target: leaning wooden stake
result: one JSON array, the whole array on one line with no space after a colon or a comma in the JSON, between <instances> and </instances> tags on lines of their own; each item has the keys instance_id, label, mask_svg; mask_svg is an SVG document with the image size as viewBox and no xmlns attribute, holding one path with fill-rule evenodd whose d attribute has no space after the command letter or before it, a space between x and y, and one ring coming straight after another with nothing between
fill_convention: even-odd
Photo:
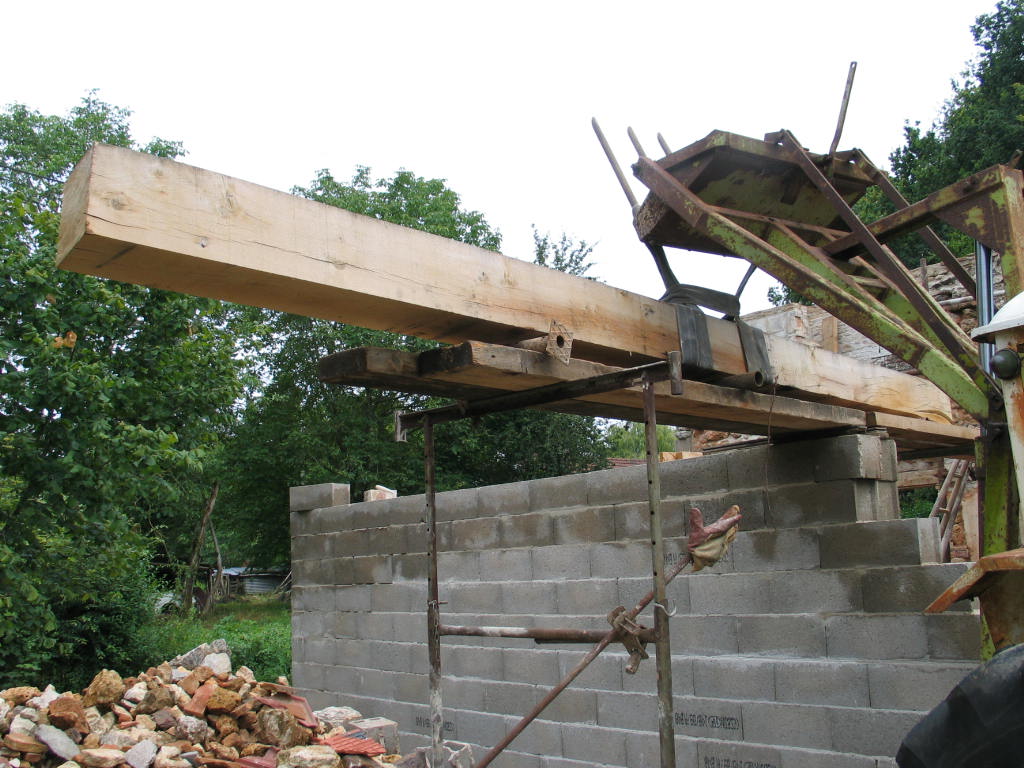
<instances>
[{"instance_id":1,"label":"leaning wooden stake","mask_svg":"<svg viewBox=\"0 0 1024 768\"><path fill-rule=\"evenodd\" d=\"M192 606L192 595L198 570L201 553L205 537L205 531L213 511L219 490L219 482L215 482L205 506L199 527L194 547L182 592L182 602L180 610L183 615L188 614Z\"/></svg>"}]
</instances>

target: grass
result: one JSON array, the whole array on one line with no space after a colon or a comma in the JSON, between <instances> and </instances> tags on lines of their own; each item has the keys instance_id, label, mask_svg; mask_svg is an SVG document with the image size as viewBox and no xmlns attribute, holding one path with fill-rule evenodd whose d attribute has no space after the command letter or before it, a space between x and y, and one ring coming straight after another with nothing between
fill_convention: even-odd
<instances>
[{"instance_id":1,"label":"grass","mask_svg":"<svg viewBox=\"0 0 1024 768\"><path fill-rule=\"evenodd\" d=\"M224 637L232 653L232 661L235 668L244 665L252 669L258 680L273 681L280 675L291 676L291 621L289 604L276 597L262 596L247 596L214 606L208 614L187 616L170 615L157 617L147 629L147 652L153 665L181 654L203 643Z\"/></svg>"}]
</instances>

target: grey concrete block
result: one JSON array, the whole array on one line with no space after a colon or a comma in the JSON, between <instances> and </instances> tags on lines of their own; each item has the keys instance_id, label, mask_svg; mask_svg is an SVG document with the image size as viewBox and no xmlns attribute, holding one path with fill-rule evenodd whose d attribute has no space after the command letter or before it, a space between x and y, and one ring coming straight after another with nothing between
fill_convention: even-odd
<instances>
[{"instance_id":1,"label":"grey concrete block","mask_svg":"<svg viewBox=\"0 0 1024 768\"><path fill-rule=\"evenodd\" d=\"M814 476L817 481L860 478L892 481L896 480L896 465L895 446L892 440L885 440L873 435L846 435L830 439L827 449L817 452L814 464Z\"/></svg>"},{"instance_id":2,"label":"grey concrete block","mask_svg":"<svg viewBox=\"0 0 1024 768\"><path fill-rule=\"evenodd\" d=\"M494 714L513 715L522 715L529 711L542 697L544 693L540 687L531 684L507 682L487 682L482 684L477 681L473 681L478 689L483 695L483 707L470 707ZM551 715L548 711L544 716L550 719Z\"/></svg>"},{"instance_id":3,"label":"grey concrete block","mask_svg":"<svg viewBox=\"0 0 1024 768\"><path fill-rule=\"evenodd\" d=\"M503 667L502 656L503 649L498 647L468 646L460 646L447 652L445 647L442 651L442 667L445 675L468 678L477 678L485 680L501 680Z\"/></svg>"},{"instance_id":4,"label":"grey concrete block","mask_svg":"<svg viewBox=\"0 0 1024 768\"><path fill-rule=\"evenodd\" d=\"M648 768L660 764L660 745L658 733L648 730L642 731L631 731L626 734L626 768ZM694 754L692 759L685 759L680 750L681 740L676 739L676 754L677 764L685 766L697 765L695 751L696 747L694 742Z\"/></svg>"},{"instance_id":5,"label":"grey concrete block","mask_svg":"<svg viewBox=\"0 0 1024 768\"><path fill-rule=\"evenodd\" d=\"M448 603L442 610L453 613L484 613L495 610L501 603L501 585L497 582L447 582L440 586L440 597Z\"/></svg>"},{"instance_id":6,"label":"grey concrete block","mask_svg":"<svg viewBox=\"0 0 1024 768\"><path fill-rule=\"evenodd\" d=\"M922 659L928 654L928 641L924 615L876 615L850 614L833 616L826 618L827 656L834 658L882 659Z\"/></svg>"},{"instance_id":7,"label":"grey concrete block","mask_svg":"<svg viewBox=\"0 0 1024 768\"><path fill-rule=\"evenodd\" d=\"M673 701L675 734L683 736L714 739L726 741L742 740L744 736L744 725L742 709L740 702L694 697L674 696Z\"/></svg>"},{"instance_id":8,"label":"grey concrete block","mask_svg":"<svg viewBox=\"0 0 1024 768\"><path fill-rule=\"evenodd\" d=\"M489 518L457 519L450 524L450 539L445 549L456 551L461 550L473 550L477 551L492 549L498 546L500 541L499 527L496 520Z\"/></svg>"},{"instance_id":9,"label":"grey concrete block","mask_svg":"<svg viewBox=\"0 0 1024 768\"><path fill-rule=\"evenodd\" d=\"M749 742L830 750L832 743L830 709L822 707L778 703L754 702L742 704L744 739Z\"/></svg>"},{"instance_id":10,"label":"grey concrete block","mask_svg":"<svg viewBox=\"0 0 1024 768\"><path fill-rule=\"evenodd\" d=\"M652 583L650 575L645 577L623 578L617 579L618 585L618 595L615 605L622 605L628 609L633 608L639 601L643 597L652 590ZM682 616L691 612L689 597L689 579L685 577L678 577L667 585L667 595L669 600L670 612L674 609ZM650 609L645 613L650 614Z\"/></svg>"},{"instance_id":11,"label":"grey concrete block","mask_svg":"<svg viewBox=\"0 0 1024 768\"><path fill-rule=\"evenodd\" d=\"M592 690L575 689L571 687L561 693L558 697L545 711L545 717L565 723L586 723L597 724L597 708L600 695ZM548 684L540 689L542 694L546 694L550 687ZM517 710L518 715L525 714L526 710Z\"/></svg>"},{"instance_id":12,"label":"grey concrete block","mask_svg":"<svg viewBox=\"0 0 1024 768\"><path fill-rule=\"evenodd\" d=\"M337 654L338 644L333 639L325 639L309 638L304 641L302 648L302 654L301 663L307 663L328 666L334 665L338 663Z\"/></svg>"},{"instance_id":13,"label":"grey concrete block","mask_svg":"<svg viewBox=\"0 0 1024 768\"><path fill-rule=\"evenodd\" d=\"M832 709L831 714L833 725L833 750L844 752L851 752L863 755L890 756L895 754L906 734L921 718L920 713L888 710L868 709L844 709Z\"/></svg>"},{"instance_id":14,"label":"grey concrete block","mask_svg":"<svg viewBox=\"0 0 1024 768\"><path fill-rule=\"evenodd\" d=\"M527 512L529 508L529 483L525 481L498 485L487 486L479 488L477 501L480 517L491 517L515 515Z\"/></svg>"},{"instance_id":15,"label":"grey concrete block","mask_svg":"<svg viewBox=\"0 0 1024 768\"><path fill-rule=\"evenodd\" d=\"M393 581L422 581L427 578L428 560L426 554L408 554L392 557L393 571Z\"/></svg>"},{"instance_id":16,"label":"grey concrete block","mask_svg":"<svg viewBox=\"0 0 1024 768\"><path fill-rule=\"evenodd\" d=\"M354 584L361 584L388 583L393 581L392 556L379 556L351 557L352 575L351 579Z\"/></svg>"},{"instance_id":17,"label":"grey concrete block","mask_svg":"<svg viewBox=\"0 0 1024 768\"><path fill-rule=\"evenodd\" d=\"M613 646L595 659L576 679L573 683L573 687L592 689L602 691L617 691L622 690L623 669L626 663L626 658L624 654L616 653ZM579 650L560 651L557 654L559 681L575 667L583 656Z\"/></svg>"},{"instance_id":18,"label":"grey concrete block","mask_svg":"<svg viewBox=\"0 0 1024 768\"><path fill-rule=\"evenodd\" d=\"M393 614L394 636L396 641L410 643L425 642L427 637L426 609L425 602L420 612L402 613Z\"/></svg>"},{"instance_id":19,"label":"grey concrete block","mask_svg":"<svg viewBox=\"0 0 1024 768\"><path fill-rule=\"evenodd\" d=\"M801 569L817 569L820 564L817 528L797 528L788 530L783 529L751 531L741 530L731 548L733 566L735 570L748 572L777 570L790 571Z\"/></svg>"},{"instance_id":20,"label":"grey concrete block","mask_svg":"<svg viewBox=\"0 0 1024 768\"><path fill-rule=\"evenodd\" d=\"M586 475L581 474L558 477L545 478L534 480L529 483L529 506L531 511L539 511L585 505L587 501L587 486Z\"/></svg>"},{"instance_id":21,"label":"grey concrete block","mask_svg":"<svg viewBox=\"0 0 1024 768\"><path fill-rule=\"evenodd\" d=\"M501 612L508 614L555 614L558 610L558 602L557 591L550 582L538 581L511 581L500 582L501 594Z\"/></svg>"},{"instance_id":22,"label":"grey concrete block","mask_svg":"<svg viewBox=\"0 0 1024 768\"><path fill-rule=\"evenodd\" d=\"M373 586L365 585L340 586L332 590L333 602L337 611L371 611L372 605Z\"/></svg>"},{"instance_id":23,"label":"grey concrete block","mask_svg":"<svg viewBox=\"0 0 1024 768\"><path fill-rule=\"evenodd\" d=\"M554 585L559 612L573 614L591 614L604 616L618 604L618 583L616 579L607 579L593 578L589 579L561 581Z\"/></svg>"},{"instance_id":24,"label":"grey concrete block","mask_svg":"<svg viewBox=\"0 0 1024 768\"><path fill-rule=\"evenodd\" d=\"M551 650L505 648L502 652L502 664L501 679L508 682L517 682L528 683L545 687L553 686L560 678L558 652Z\"/></svg>"},{"instance_id":25,"label":"grey concrete block","mask_svg":"<svg viewBox=\"0 0 1024 768\"><path fill-rule=\"evenodd\" d=\"M598 545L594 546L577 544L539 547L530 550L533 578L537 580L558 580L588 578L592 575L609 575L592 573L591 562L591 552L598 547L606 547L615 545Z\"/></svg>"},{"instance_id":26,"label":"grey concrete block","mask_svg":"<svg viewBox=\"0 0 1024 768\"><path fill-rule=\"evenodd\" d=\"M476 581L481 579L480 557L481 553L474 551L457 551L455 552L439 552L438 557L438 578L439 582L448 581Z\"/></svg>"},{"instance_id":27,"label":"grey concrete block","mask_svg":"<svg viewBox=\"0 0 1024 768\"><path fill-rule=\"evenodd\" d=\"M508 718L503 716L465 710L458 710L450 714L456 718L463 737L469 739L485 748L490 748L503 739L507 731ZM527 752L532 751L518 739L513 743L516 750ZM478 759L483 754L477 754ZM526 730L532 730L532 726ZM527 736L524 731L523 737Z\"/></svg>"},{"instance_id":28,"label":"grey concrete block","mask_svg":"<svg viewBox=\"0 0 1024 768\"><path fill-rule=\"evenodd\" d=\"M769 491L769 502L765 518L766 525L777 528L785 528L818 523L832 523L855 522L861 519L861 513L871 506L855 480L836 480L827 482L771 487Z\"/></svg>"},{"instance_id":29,"label":"grey concrete block","mask_svg":"<svg viewBox=\"0 0 1024 768\"><path fill-rule=\"evenodd\" d=\"M533 560L530 548L520 548L505 550L491 550L480 552L478 559L478 579L486 581L529 581L533 576ZM468 576L462 580L469 580Z\"/></svg>"},{"instance_id":30,"label":"grey concrete block","mask_svg":"<svg viewBox=\"0 0 1024 768\"><path fill-rule=\"evenodd\" d=\"M611 542L593 545L586 551L589 558L588 572L595 577L634 577L651 574L651 559L650 548L639 543L623 543ZM578 574L570 578L581 578Z\"/></svg>"},{"instance_id":31,"label":"grey concrete block","mask_svg":"<svg viewBox=\"0 0 1024 768\"><path fill-rule=\"evenodd\" d=\"M696 614L741 614L768 613L770 604L769 578L762 574L718 574L703 571L687 578L689 588L690 610Z\"/></svg>"},{"instance_id":32,"label":"grey concrete block","mask_svg":"<svg viewBox=\"0 0 1024 768\"><path fill-rule=\"evenodd\" d=\"M976 660L980 658L981 648L981 639L980 620L977 614L969 613L944 613L946 614L929 615L924 617L927 629L928 653L932 659L966 660Z\"/></svg>"},{"instance_id":33,"label":"grey concrete block","mask_svg":"<svg viewBox=\"0 0 1024 768\"><path fill-rule=\"evenodd\" d=\"M831 661L801 660L797 661L776 661L774 665L775 687L775 698L780 702L800 704L829 705L849 707L870 707L868 668L867 664Z\"/></svg>"},{"instance_id":34,"label":"grey concrete block","mask_svg":"<svg viewBox=\"0 0 1024 768\"><path fill-rule=\"evenodd\" d=\"M770 577L770 613L825 613L859 611L863 608L860 573L855 571L836 571L806 570L805 571L773 572Z\"/></svg>"},{"instance_id":35,"label":"grey concrete block","mask_svg":"<svg viewBox=\"0 0 1024 768\"><path fill-rule=\"evenodd\" d=\"M497 528L501 548L506 549L520 547L544 546L555 542L553 520L553 516L547 512L536 512L503 516L497 519ZM495 521L489 521L493 525Z\"/></svg>"},{"instance_id":36,"label":"grey concrete block","mask_svg":"<svg viewBox=\"0 0 1024 768\"><path fill-rule=\"evenodd\" d=\"M785 768L876 768L876 758L852 754L800 748L785 748L782 751Z\"/></svg>"},{"instance_id":37,"label":"grey concrete block","mask_svg":"<svg viewBox=\"0 0 1024 768\"><path fill-rule=\"evenodd\" d=\"M562 744L563 754L566 758L580 760L589 764L624 765L626 758L626 742L625 731L608 728L590 728L583 726L567 726L562 726Z\"/></svg>"},{"instance_id":38,"label":"grey concrete block","mask_svg":"<svg viewBox=\"0 0 1024 768\"><path fill-rule=\"evenodd\" d=\"M870 612L921 612L963 573L967 570L968 564L950 563L941 565L911 566L867 569L863 574L862 580L864 599L864 610ZM953 605L953 611L970 611L969 600Z\"/></svg>"},{"instance_id":39,"label":"grey concrete block","mask_svg":"<svg viewBox=\"0 0 1024 768\"><path fill-rule=\"evenodd\" d=\"M922 518L914 521L917 526L919 549L919 563L939 563L942 559L940 555L941 537L939 531L939 518Z\"/></svg>"},{"instance_id":40,"label":"grey concrete block","mask_svg":"<svg viewBox=\"0 0 1024 768\"><path fill-rule=\"evenodd\" d=\"M313 485L298 486L289 488L289 511L294 513L329 507L350 504L350 488L349 484L327 483Z\"/></svg>"},{"instance_id":41,"label":"grey concrete block","mask_svg":"<svg viewBox=\"0 0 1024 768\"><path fill-rule=\"evenodd\" d=\"M427 587L426 583L418 584L413 584L402 582L374 585L368 590L370 597L370 605L369 610L377 611L400 612L421 611L427 602Z\"/></svg>"},{"instance_id":42,"label":"grey concrete block","mask_svg":"<svg viewBox=\"0 0 1024 768\"><path fill-rule=\"evenodd\" d=\"M738 654L737 619L731 616L692 616L678 616L671 621L672 644L674 648L691 653L715 655L720 654Z\"/></svg>"},{"instance_id":43,"label":"grey concrete block","mask_svg":"<svg viewBox=\"0 0 1024 768\"><path fill-rule=\"evenodd\" d=\"M704 740L696 742L697 754L697 761L691 764L702 767L711 765L715 768L729 766L757 766L767 768L788 768L788 764L783 762L782 752L778 748L767 746L738 743L726 743Z\"/></svg>"},{"instance_id":44,"label":"grey concrete block","mask_svg":"<svg viewBox=\"0 0 1024 768\"><path fill-rule=\"evenodd\" d=\"M659 706L655 689L645 692L604 692L598 698L598 711L597 724L606 728L639 731L657 729Z\"/></svg>"},{"instance_id":45,"label":"grey concrete block","mask_svg":"<svg viewBox=\"0 0 1024 768\"><path fill-rule=\"evenodd\" d=\"M438 493L435 498L437 518L441 521L451 521L479 517L479 503L478 489L474 488L463 489Z\"/></svg>"},{"instance_id":46,"label":"grey concrete block","mask_svg":"<svg viewBox=\"0 0 1024 768\"><path fill-rule=\"evenodd\" d=\"M664 498L690 497L717 491L724 491L729 488L728 459L724 452L681 461L664 462L659 465L662 493Z\"/></svg>"},{"instance_id":47,"label":"grey concrete block","mask_svg":"<svg viewBox=\"0 0 1024 768\"><path fill-rule=\"evenodd\" d=\"M918 539L919 525L916 519L886 521L864 522L838 526L823 526L820 530L820 542L821 564L823 568L847 568L917 564L921 561Z\"/></svg>"},{"instance_id":48,"label":"grey concrete block","mask_svg":"<svg viewBox=\"0 0 1024 768\"><path fill-rule=\"evenodd\" d=\"M586 481L586 502L588 506L601 506L639 501L647 498L648 489L646 465L621 467L584 474Z\"/></svg>"},{"instance_id":49,"label":"grey concrete block","mask_svg":"<svg viewBox=\"0 0 1024 768\"><path fill-rule=\"evenodd\" d=\"M807 657L823 657L826 649L825 624L820 616L803 614L791 614L789 615L758 615L737 617L738 649L740 653L750 654L781 655Z\"/></svg>"},{"instance_id":50,"label":"grey concrete block","mask_svg":"<svg viewBox=\"0 0 1024 768\"><path fill-rule=\"evenodd\" d=\"M727 656L705 658L699 657L692 659L693 689L698 696L720 699L739 699L773 701L775 696L774 664L769 660Z\"/></svg>"},{"instance_id":51,"label":"grey concrete block","mask_svg":"<svg viewBox=\"0 0 1024 768\"><path fill-rule=\"evenodd\" d=\"M554 544L572 544L614 541L616 537L614 509L611 507L576 509L562 513L553 516L553 526Z\"/></svg>"},{"instance_id":52,"label":"grey concrete block","mask_svg":"<svg viewBox=\"0 0 1024 768\"><path fill-rule=\"evenodd\" d=\"M868 678L871 707L885 709L916 710L926 712L938 705L964 677L976 668L975 662L949 663L908 663L872 664L868 666Z\"/></svg>"}]
</instances>

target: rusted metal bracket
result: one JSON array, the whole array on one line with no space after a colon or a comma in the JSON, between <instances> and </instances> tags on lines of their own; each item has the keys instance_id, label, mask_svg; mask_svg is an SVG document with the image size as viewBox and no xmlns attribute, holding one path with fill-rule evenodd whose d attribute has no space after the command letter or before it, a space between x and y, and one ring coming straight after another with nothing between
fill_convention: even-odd
<instances>
[{"instance_id":1,"label":"rusted metal bracket","mask_svg":"<svg viewBox=\"0 0 1024 768\"><path fill-rule=\"evenodd\" d=\"M629 662L625 668L627 674L635 674L639 667L640 662L649 658L649 654L645 650L646 642L641 639L641 633L648 629L631 618L624 607L620 605L613 609L607 616L607 620L617 633L617 637L622 643L629 655Z\"/></svg>"}]
</instances>

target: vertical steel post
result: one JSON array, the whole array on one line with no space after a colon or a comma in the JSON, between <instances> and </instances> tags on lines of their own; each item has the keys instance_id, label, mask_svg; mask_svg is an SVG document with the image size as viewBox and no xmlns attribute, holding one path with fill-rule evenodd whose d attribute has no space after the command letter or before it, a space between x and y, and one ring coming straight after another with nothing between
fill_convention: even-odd
<instances>
[{"instance_id":1,"label":"vertical steel post","mask_svg":"<svg viewBox=\"0 0 1024 768\"><path fill-rule=\"evenodd\" d=\"M643 385L645 434L650 520L650 527L654 604L654 627L655 631L657 683L659 707L659 727L661 768L676 768L674 733L671 666L671 648L666 594L665 557L661 516L661 493L658 454L657 419L655 404L655 381L645 374Z\"/></svg>"},{"instance_id":2,"label":"vertical steel post","mask_svg":"<svg viewBox=\"0 0 1024 768\"><path fill-rule=\"evenodd\" d=\"M429 694L431 741L431 765L437 768L443 765L444 756L442 739L443 717L441 682L441 648L438 570L435 457L432 419L428 415L423 422L425 473L425 492L428 533L428 601L427 605L429 673Z\"/></svg>"},{"instance_id":3,"label":"vertical steel post","mask_svg":"<svg viewBox=\"0 0 1024 768\"><path fill-rule=\"evenodd\" d=\"M993 275L993 266L992 249L976 241L975 257L977 296L977 308L978 326L984 326L990 322L995 311ZM982 371L990 373L990 364L993 351L993 344L986 342L979 342L979 355Z\"/></svg>"}]
</instances>

